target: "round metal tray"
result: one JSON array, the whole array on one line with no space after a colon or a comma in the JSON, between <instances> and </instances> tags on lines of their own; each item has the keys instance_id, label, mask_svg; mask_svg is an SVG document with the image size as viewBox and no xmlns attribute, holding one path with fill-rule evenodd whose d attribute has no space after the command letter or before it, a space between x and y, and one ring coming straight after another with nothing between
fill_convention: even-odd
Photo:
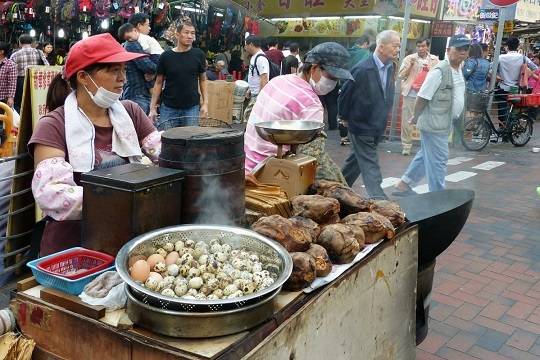
<instances>
[{"instance_id":1,"label":"round metal tray","mask_svg":"<svg viewBox=\"0 0 540 360\"><path fill-rule=\"evenodd\" d=\"M155 230L137 237L124 245L119 252L116 258L116 267L119 274L131 289L138 300L158 308L188 312L199 312L220 311L241 308L264 300L282 286L292 273L292 260L286 249L278 243L250 230L227 226L199 225L179 225ZM208 242L213 239L219 239L222 243L226 243L237 249L244 249L255 252L264 259L264 263L275 265L267 270L274 272L277 278L271 286L259 292L233 299L209 300L194 300L169 297L149 290L133 280L129 274L128 265L129 257L137 255L150 256L157 248L161 247L166 243L189 239Z\"/></svg>"},{"instance_id":2,"label":"round metal tray","mask_svg":"<svg viewBox=\"0 0 540 360\"><path fill-rule=\"evenodd\" d=\"M171 311L150 306L135 298L128 287L126 287L127 299L127 313L131 321L140 326L154 332L167 336L189 338L205 338L229 335L247 330L256 326L268 319L273 315L274 305L273 300L281 288L276 289L273 293L261 302L239 309L201 313Z\"/></svg>"},{"instance_id":3,"label":"round metal tray","mask_svg":"<svg viewBox=\"0 0 540 360\"><path fill-rule=\"evenodd\" d=\"M277 145L285 145L304 144L313 140L324 128L324 124L319 122L300 120L284 120L280 121L270 121L255 123L254 125L259 136L265 140Z\"/></svg>"}]
</instances>

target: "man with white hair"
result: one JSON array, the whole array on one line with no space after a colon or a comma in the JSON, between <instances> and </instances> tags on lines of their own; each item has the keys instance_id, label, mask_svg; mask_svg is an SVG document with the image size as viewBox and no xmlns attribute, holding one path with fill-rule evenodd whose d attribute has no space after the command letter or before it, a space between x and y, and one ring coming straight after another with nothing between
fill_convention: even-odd
<instances>
[{"instance_id":1,"label":"man with white hair","mask_svg":"<svg viewBox=\"0 0 540 360\"><path fill-rule=\"evenodd\" d=\"M338 100L340 118L346 123L349 130L349 138L352 145L350 156L346 160L342 173L350 187L362 173L363 180L368 196L375 199L386 199L387 197L381 186L382 178L378 160L377 147L383 136L386 127L388 114L393 104L395 85L395 70L392 62L398 57L400 48L400 35L396 32L389 29L378 34L376 40L377 47L372 56L354 66L351 71L354 79L345 82Z\"/></svg>"},{"instance_id":2,"label":"man with white hair","mask_svg":"<svg viewBox=\"0 0 540 360\"><path fill-rule=\"evenodd\" d=\"M416 123L421 135L421 147L398 184L392 195L397 196L417 195L412 188L426 176L430 192L442 190L445 188L445 181L449 151L448 144L448 139L452 126L453 121L460 118L463 113L465 102L465 82L461 69L463 61L467 58L471 41L464 35L456 35L450 38L446 59L434 67L428 74L418 93L412 117L408 120L412 125Z\"/></svg>"},{"instance_id":3,"label":"man with white hair","mask_svg":"<svg viewBox=\"0 0 540 360\"><path fill-rule=\"evenodd\" d=\"M215 63L214 67L207 70L207 79L211 81L220 80L220 79L225 80L228 73L226 69L225 68L225 61L221 60L220 60Z\"/></svg>"}]
</instances>

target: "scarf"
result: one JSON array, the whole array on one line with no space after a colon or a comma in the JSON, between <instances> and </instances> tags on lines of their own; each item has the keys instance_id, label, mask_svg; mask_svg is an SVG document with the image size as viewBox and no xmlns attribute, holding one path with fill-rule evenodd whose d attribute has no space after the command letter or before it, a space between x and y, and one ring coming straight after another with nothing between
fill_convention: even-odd
<instances>
[{"instance_id":1,"label":"scarf","mask_svg":"<svg viewBox=\"0 0 540 360\"><path fill-rule=\"evenodd\" d=\"M93 124L90 120L78 106L75 92L72 92L67 98L64 105L66 141L70 164L71 164L75 172L87 172L93 170L95 162L95 151L94 147L95 133L95 129ZM119 156L128 158L130 163L140 162L142 158L142 153L139 144L133 121L125 108L120 101L116 101L108 110L110 120L113 128L112 141L112 151Z\"/></svg>"}]
</instances>

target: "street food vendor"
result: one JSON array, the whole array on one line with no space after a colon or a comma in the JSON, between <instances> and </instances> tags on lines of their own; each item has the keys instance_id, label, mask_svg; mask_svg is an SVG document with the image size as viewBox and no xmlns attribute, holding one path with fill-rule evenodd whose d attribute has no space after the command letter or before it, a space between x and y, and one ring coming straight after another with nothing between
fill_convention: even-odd
<instances>
[{"instance_id":1,"label":"street food vendor","mask_svg":"<svg viewBox=\"0 0 540 360\"><path fill-rule=\"evenodd\" d=\"M299 74L285 75L274 78L261 91L247 123L244 148L246 156L245 169L247 175L266 158L277 155L277 146L262 139L256 132L255 124L259 122L282 120L302 120L324 123L324 109L318 96L326 95L336 87L338 80L353 79L347 68L349 57L347 50L339 44L332 42L327 42L318 45L306 54L305 61ZM316 178L322 179L345 182L340 170L325 151L326 135L322 133L310 143L299 146L298 152L317 158L318 165Z\"/></svg>"},{"instance_id":2,"label":"street food vendor","mask_svg":"<svg viewBox=\"0 0 540 360\"><path fill-rule=\"evenodd\" d=\"M109 33L89 37L76 43L70 50L63 73L54 78L47 92L50 103L63 105L49 112L39 120L28 145L34 159L35 171L32 182L32 190L37 204L47 220L41 243L40 254L45 255L80 245L83 190L79 183L81 173L101 168L106 168L132 162L140 162L144 154L152 160L157 160L161 146L160 134L140 107L131 101L120 101L124 84L126 80L125 63L145 55L127 52ZM65 98L66 82L72 90Z\"/></svg>"}]
</instances>

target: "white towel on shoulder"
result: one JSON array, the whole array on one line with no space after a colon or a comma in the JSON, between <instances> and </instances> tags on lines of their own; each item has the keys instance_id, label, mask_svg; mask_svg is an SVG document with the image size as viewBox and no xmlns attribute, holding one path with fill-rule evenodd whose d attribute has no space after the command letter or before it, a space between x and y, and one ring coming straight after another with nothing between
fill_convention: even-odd
<instances>
[{"instance_id":1,"label":"white towel on shoulder","mask_svg":"<svg viewBox=\"0 0 540 360\"><path fill-rule=\"evenodd\" d=\"M95 151L94 147L95 133L95 129L93 124L90 120L78 106L76 95L73 91L67 98L64 105L65 121L65 131L69 162L72 166L75 172L87 172L93 170L95 162ZM125 108L120 101L116 101L108 110L110 120L113 128L112 143L112 151L116 154L122 157L127 157L131 163L137 163L141 161L143 155L138 141L138 137L134 126L133 121Z\"/></svg>"}]
</instances>

